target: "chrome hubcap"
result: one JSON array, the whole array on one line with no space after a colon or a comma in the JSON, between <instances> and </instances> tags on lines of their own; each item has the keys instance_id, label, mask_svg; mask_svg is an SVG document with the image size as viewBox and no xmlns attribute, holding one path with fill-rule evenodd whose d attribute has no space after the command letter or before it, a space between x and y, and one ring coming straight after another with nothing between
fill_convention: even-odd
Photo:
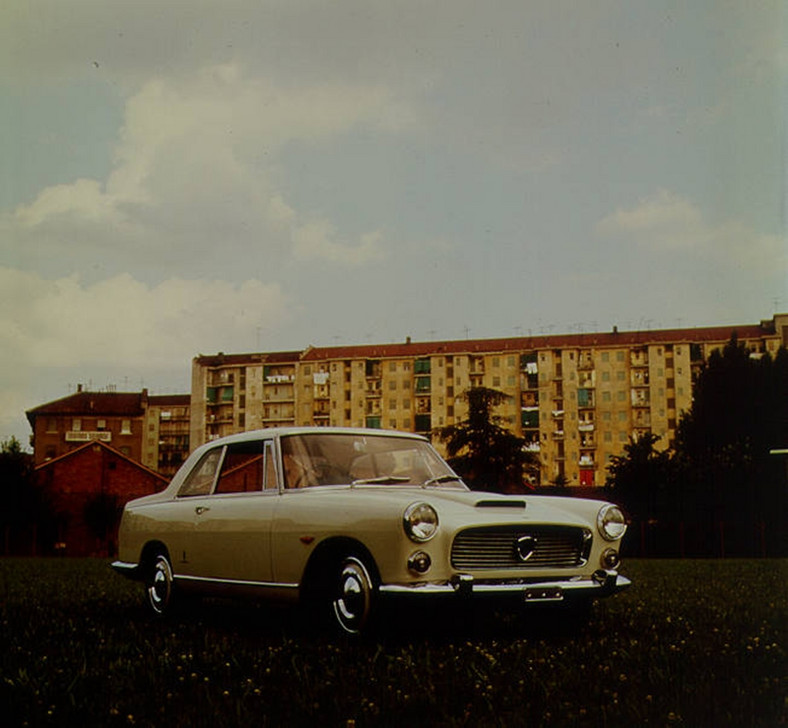
<instances>
[{"instance_id":1,"label":"chrome hubcap","mask_svg":"<svg viewBox=\"0 0 788 728\"><path fill-rule=\"evenodd\" d=\"M171 571L168 563L165 558L159 557L154 565L152 578L147 588L148 599L151 607L156 613L162 613L166 608L169 601L171 591L172 577Z\"/></svg>"},{"instance_id":2,"label":"chrome hubcap","mask_svg":"<svg viewBox=\"0 0 788 728\"><path fill-rule=\"evenodd\" d=\"M371 581L364 565L358 559L352 558L344 562L339 576L338 593L333 604L337 620L342 629L351 634L356 634L361 631L369 615L371 596Z\"/></svg>"}]
</instances>

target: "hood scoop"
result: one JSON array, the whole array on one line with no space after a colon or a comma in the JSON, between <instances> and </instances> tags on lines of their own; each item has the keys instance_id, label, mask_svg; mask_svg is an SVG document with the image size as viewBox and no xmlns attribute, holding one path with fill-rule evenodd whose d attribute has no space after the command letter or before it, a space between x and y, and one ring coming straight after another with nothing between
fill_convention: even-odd
<instances>
[{"instance_id":1,"label":"hood scoop","mask_svg":"<svg viewBox=\"0 0 788 728\"><path fill-rule=\"evenodd\" d=\"M475 507L480 508L509 508L526 509L526 501L509 499L505 500L495 500L492 499L488 500L481 500L476 502Z\"/></svg>"}]
</instances>

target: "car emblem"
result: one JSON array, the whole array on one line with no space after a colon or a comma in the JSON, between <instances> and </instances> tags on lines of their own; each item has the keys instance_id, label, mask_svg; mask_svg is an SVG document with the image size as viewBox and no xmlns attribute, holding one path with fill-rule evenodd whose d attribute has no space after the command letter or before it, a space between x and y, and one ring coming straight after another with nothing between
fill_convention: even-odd
<instances>
[{"instance_id":1,"label":"car emblem","mask_svg":"<svg viewBox=\"0 0 788 728\"><path fill-rule=\"evenodd\" d=\"M536 548L537 540L535 536L529 534L518 537L515 544L515 550L518 558L523 562L527 561L533 554Z\"/></svg>"}]
</instances>

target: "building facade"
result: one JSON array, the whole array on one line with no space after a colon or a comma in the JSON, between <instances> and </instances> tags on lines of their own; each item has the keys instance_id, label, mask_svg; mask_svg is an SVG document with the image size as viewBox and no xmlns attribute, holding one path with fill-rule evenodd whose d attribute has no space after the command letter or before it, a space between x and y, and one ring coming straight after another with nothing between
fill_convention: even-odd
<instances>
[{"instance_id":1,"label":"building facade","mask_svg":"<svg viewBox=\"0 0 788 728\"><path fill-rule=\"evenodd\" d=\"M759 324L721 327L527 337L316 348L311 347L303 351L202 356L193 359L190 442L193 447L226 434L264 427L288 425L362 426L430 433L435 428L458 423L468 415L463 393L474 385L503 391L509 399L496 410L506 426L521 437L541 461L541 482L585 486L602 486L611 457L621 454L628 439L652 432L660 438L656 446L666 449L672 443L680 416L691 407L693 380L712 352L725 346L734 334L756 357L788 345L788 314L781 314Z\"/></svg>"},{"instance_id":2,"label":"building facade","mask_svg":"<svg viewBox=\"0 0 788 728\"><path fill-rule=\"evenodd\" d=\"M189 452L190 394L150 396L147 390L132 393L108 391L100 392L85 391L80 384L76 393L29 410L26 414L33 432L34 461L36 466L55 459L80 447L88 442L100 442L110 446L124 456L166 476L171 476Z\"/></svg>"}]
</instances>

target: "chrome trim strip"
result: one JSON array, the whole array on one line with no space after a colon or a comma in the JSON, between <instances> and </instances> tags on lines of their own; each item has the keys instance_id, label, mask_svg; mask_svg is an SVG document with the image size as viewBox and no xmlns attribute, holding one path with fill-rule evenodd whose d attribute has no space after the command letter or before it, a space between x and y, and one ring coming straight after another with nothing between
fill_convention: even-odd
<instances>
[{"instance_id":1,"label":"chrome trim strip","mask_svg":"<svg viewBox=\"0 0 788 728\"><path fill-rule=\"evenodd\" d=\"M110 567L117 573L130 578L134 578L138 570L138 564L129 562L117 561L111 562Z\"/></svg>"},{"instance_id":2,"label":"chrome trim strip","mask_svg":"<svg viewBox=\"0 0 788 728\"><path fill-rule=\"evenodd\" d=\"M610 574L604 582L589 578L581 580L549 580L541 582L521 583L475 583L467 575L462 581L462 591L467 593L500 594L523 593L532 590L560 588L561 592L588 593L592 596L596 594L600 596L615 593L624 589L631 585L631 580L621 575ZM432 595L457 593L461 591L459 580L456 586L450 583L425 583L409 585L397 584L380 585L379 591L384 594Z\"/></svg>"},{"instance_id":3,"label":"chrome trim strip","mask_svg":"<svg viewBox=\"0 0 788 728\"><path fill-rule=\"evenodd\" d=\"M275 588L298 589L300 585L289 583L267 582L205 577L175 574L174 577L175 580L217 584L248 587Z\"/></svg>"}]
</instances>

